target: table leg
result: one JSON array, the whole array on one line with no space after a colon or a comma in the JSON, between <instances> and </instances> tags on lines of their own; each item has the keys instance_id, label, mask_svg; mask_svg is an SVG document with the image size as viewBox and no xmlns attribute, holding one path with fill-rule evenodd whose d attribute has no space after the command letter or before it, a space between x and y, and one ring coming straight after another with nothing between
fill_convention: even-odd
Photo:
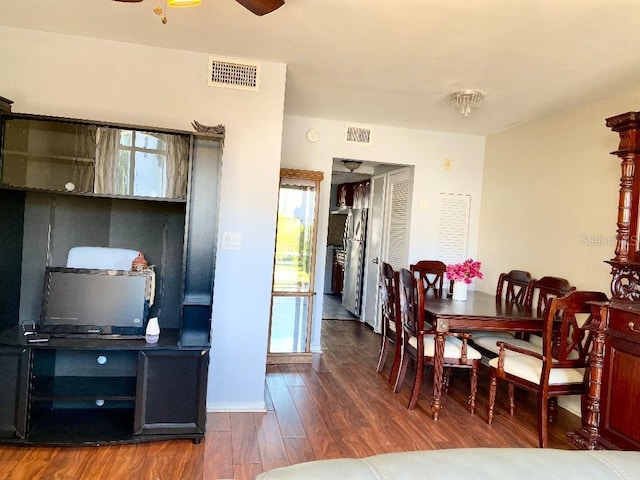
<instances>
[{"instance_id":1,"label":"table leg","mask_svg":"<svg viewBox=\"0 0 640 480\"><path fill-rule=\"evenodd\" d=\"M433 390L434 394L431 406L432 408L433 420L437 422L441 406L441 401L443 378L443 373L445 338L444 334L441 332L437 332L435 336L434 358L433 379Z\"/></svg>"}]
</instances>

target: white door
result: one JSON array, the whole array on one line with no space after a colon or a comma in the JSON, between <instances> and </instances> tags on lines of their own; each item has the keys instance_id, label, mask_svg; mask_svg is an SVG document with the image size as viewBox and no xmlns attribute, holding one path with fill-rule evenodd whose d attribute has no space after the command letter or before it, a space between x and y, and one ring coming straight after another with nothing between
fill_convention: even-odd
<instances>
[{"instance_id":1,"label":"white door","mask_svg":"<svg viewBox=\"0 0 640 480\"><path fill-rule=\"evenodd\" d=\"M388 173L386 197L385 222L383 233L383 251L382 258L396 270L403 268L408 268L408 250L410 219L410 205L412 185L412 181L410 169L405 168Z\"/></svg>"},{"instance_id":2,"label":"white door","mask_svg":"<svg viewBox=\"0 0 640 480\"><path fill-rule=\"evenodd\" d=\"M408 250L410 219L410 204L412 185L411 169L403 168L383 175L384 179L376 184L380 186L377 195L381 195L381 200L376 196L373 178L370 208L375 211L377 202L381 202L378 212L381 216L379 225L371 226L368 235L365 294L365 321L373 327L375 332L380 332L380 318L377 280L378 276L379 262L384 261L388 263L395 269L408 268ZM369 250L369 245L375 242L379 243L379 251ZM375 222L375 213L370 211L370 222ZM377 257L378 263L372 261Z\"/></svg>"},{"instance_id":3,"label":"white door","mask_svg":"<svg viewBox=\"0 0 640 480\"><path fill-rule=\"evenodd\" d=\"M361 318L378 332L378 304L379 300L378 289L378 280L379 262L382 252L382 236L384 216L384 199L386 174L375 176L371 178L370 189L368 229L367 234L365 261L365 285L363 310Z\"/></svg>"}]
</instances>

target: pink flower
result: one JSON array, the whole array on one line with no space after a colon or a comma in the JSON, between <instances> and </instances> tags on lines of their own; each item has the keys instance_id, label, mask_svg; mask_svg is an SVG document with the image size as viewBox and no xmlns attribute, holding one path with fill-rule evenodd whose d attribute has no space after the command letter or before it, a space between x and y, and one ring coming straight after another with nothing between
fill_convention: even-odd
<instances>
[{"instance_id":1,"label":"pink flower","mask_svg":"<svg viewBox=\"0 0 640 480\"><path fill-rule=\"evenodd\" d=\"M481 262L468 259L462 263L446 265L446 275L449 280L459 281L463 281L467 284L471 283L472 279L477 278L482 279L483 275L481 271Z\"/></svg>"}]
</instances>

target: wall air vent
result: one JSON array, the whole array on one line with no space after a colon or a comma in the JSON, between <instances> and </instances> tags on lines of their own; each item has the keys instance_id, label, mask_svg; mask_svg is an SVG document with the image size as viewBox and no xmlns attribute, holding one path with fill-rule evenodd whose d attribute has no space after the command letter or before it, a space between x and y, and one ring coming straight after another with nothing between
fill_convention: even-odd
<instances>
[{"instance_id":1,"label":"wall air vent","mask_svg":"<svg viewBox=\"0 0 640 480\"><path fill-rule=\"evenodd\" d=\"M371 135L372 133L370 128L361 126L347 125L345 135L345 139L347 143L371 144Z\"/></svg>"},{"instance_id":2,"label":"wall air vent","mask_svg":"<svg viewBox=\"0 0 640 480\"><path fill-rule=\"evenodd\" d=\"M219 57L209 57L208 81L208 85L218 87L257 91L259 90L260 74L260 64L248 61Z\"/></svg>"}]
</instances>

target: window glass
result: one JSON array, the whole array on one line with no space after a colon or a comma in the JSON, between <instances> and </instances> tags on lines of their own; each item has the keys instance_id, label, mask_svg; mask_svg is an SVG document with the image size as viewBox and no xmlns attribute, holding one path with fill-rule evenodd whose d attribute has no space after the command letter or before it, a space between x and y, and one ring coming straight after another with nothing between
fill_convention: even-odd
<instances>
[{"instance_id":1,"label":"window glass","mask_svg":"<svg viewBox=\"0 0 640 480\"><path fill-rule=\"evenodd\" d=\"M166 155L158 154L147 152L136 152L135 156L134 183L133 195L156 197L164 196L166 192L165 182L166 174Z\"/></svg>"},{"instance_id":2,"label":"window glass","mask_svg":"<svg viewBox=\"0 0 640 480\"><path fill-rule=\"evenodd\" d=\"M120 134L120 144L118 174L118 193L137 196L154 197L163 197L167 195L166 180L166 170L168 147L164 135L145 132L123 130Z\"/></svg>"}]
</instances>

